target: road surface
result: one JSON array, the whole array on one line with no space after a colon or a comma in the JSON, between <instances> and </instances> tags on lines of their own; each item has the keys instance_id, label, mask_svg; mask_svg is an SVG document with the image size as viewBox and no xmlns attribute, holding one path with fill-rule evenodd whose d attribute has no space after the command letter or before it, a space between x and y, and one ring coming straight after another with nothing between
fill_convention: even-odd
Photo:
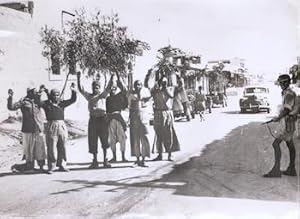
<instances>
[{"instance_id":1,"label":"road surface","mask_svg":"<svg viewBox=\"0 0 300 219\"><path fill-rule=\"evenodd\" d=\"M205 122L200 122L198 117L190 122L177 122L176 127L180 141L182 150L174 155L175 162L164 161L156 162L151 161L147 162L148 168L137 167L133 163L133 158L130 162L113 164L113 168L107 169L100 168L95 170L87 169L92 157L87 152L87 138L71 141L68 147L69 160L68 167L72 170L68 173L56 172L52 175L42 174L26 174L14 175L7 170L0 173L0 212L1 218L17 217L36 218L290 218L299 218L299 177L284 177L276 179L266 179L261 176L271 168L273 161L273 154L271 146L272 140L267 128L260 122L270 119L271 115L266 113L254 114L239 114L235 98L228 104L232 107L215 109L212 114L205 114ZM283 149L282 168L286 167L288 158L287 151ZM297 167L299 172L299 161Z\"/></svg>"}]
</instances>

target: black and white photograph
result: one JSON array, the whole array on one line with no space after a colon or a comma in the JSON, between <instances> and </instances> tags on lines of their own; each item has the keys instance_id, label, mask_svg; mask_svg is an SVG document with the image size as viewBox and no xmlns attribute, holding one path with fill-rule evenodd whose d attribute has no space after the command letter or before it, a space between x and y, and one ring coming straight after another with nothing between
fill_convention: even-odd
<instances>
[{"instance_id":1,"label":"black and white photograph","mask_svg":"<svg viewBox=\"0 0 300 219\"><path fill-rule=\"evenodd\" d=\"M0 218L67 219L237 219L300 219L300 0L28 0L0 0Z\"/></svg>"}]
</instances>

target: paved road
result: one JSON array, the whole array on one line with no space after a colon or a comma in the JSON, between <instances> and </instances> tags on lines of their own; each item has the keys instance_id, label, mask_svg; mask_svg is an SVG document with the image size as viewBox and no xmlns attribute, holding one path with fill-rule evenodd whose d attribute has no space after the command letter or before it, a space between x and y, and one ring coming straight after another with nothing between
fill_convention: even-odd
<instances>
[{"instance_id":1,"label":"paved road","mask_svg":"<svg viewBox=\"0 0 300 219\"><path fill-rule=\"evenodd\" d=\"M273 161L273 152L271 148L272 139L270 137L267 129L257 122L252 122L248 124L240 126L232 130L223 138L214 141L206 146L200 155L193 156L187 161L174 167L171 172L163 175L160 179L143 184L148 188L152 189L145 199L135 206L122 217L125 218L140 218L141 216L159 218L255 218L289 218L300 219L300 202L299 177L293 177L283 176L282 178L268 179L261 177L272 167ZM283 151L282 164L282 169L286 168L288 164L288 151L282 146ZM298 155L297 162L298 176L299 174L299 157ZM299 151L300 141L297 139L297 150Z\"/></svg>"},{"instance_id":2,"label":"paved road","mask_svg":"<svg viewBox=\"0 0 300 219\"><path fill-rule=\"evenodd\" d=\"M87 167L91 158L87 151L87 142L85 138L71 142L68 148L69 158L69 167L72 171L68 173L56 173L52 175L37 174L13 175L8 172L0 174L0 213L3 218L14 217L69 218L145 218L153 217L170 218L192 218L222 216L232 218L241 218L246 215L271 217L275 215L290 218L296 218L296 209L298 201L298 177L284 177L280 179L265 179L260 176L272 166L272 151L270 147L272 140L266 128L261 125L261 121L265 121L270 115L264 113L258 114L239 114L235 104L237 100L232 100L231 107L224 109L215 109L213 114L206 114L205 122L200 122L198 117L190 123L182 122L176 123L177 132L183 149L174 155L175 161L148 162L149 168L135 167L132 162L114 164L112 169L105 169L89 170ZM287 158L285 150L283 160Z\"/></svg>"}]
</instances>

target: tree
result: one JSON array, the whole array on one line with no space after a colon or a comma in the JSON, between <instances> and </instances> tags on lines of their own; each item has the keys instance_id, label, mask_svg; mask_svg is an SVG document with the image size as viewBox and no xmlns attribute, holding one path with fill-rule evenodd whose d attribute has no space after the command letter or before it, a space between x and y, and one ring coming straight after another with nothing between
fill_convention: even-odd
<instances>
[{"instance_id":1,"label":"tree","mask_svg":"<svg viewBox=\"0 0 300 219\"><path fill-rule=\"evenodd\" d=\"M51 59L51 69L53 73L54 74L58 75L60 74L61 66L65 64L66 64L65 59L61 58L64 56L64 52L63 48L64 48L66 43L64 38L62 34L58 31L52 28L50 29L45 28L44 30L42 27L42 31L40 33L42 40L41 38L41 43L44 44L42 55Z\"/></svg>"},{"instance_id":2,"label":"tree","mask_svg":"<svg viewBox=\"0 0 300 219\"><path fill-rule=\"evenodd\" d=\"M169 45L170 46L164 47L158 50L158 54L157 57L158 61L155 65L154 67L155 69L155 80L158 81L162 76L166 76L169 79L170 79L171 74L178 70L177 66L174 64L170 62L169 58L172 57L186 54L179 48L174 48ZM169 83L171 83L170 80L169 81Z\"/></svg>"},{"instance_id":3,"label":"tree","mask_svg":"<svg viewBox=\"0 0 300 219\"><path fill-rule=\"evenodd\" d=\"M201 63L201 56L194 56L188 55L182 50L178 48L172 47L169 45L159 49L157 58L158 60L157 64L154 66L155 70L155 81L159 80L162 76L166 76L169 80L169 85L173 85L172 82L172 75L176 74L177 81L180 78L184 78L185 82L190 83L187 81L194 81L195 79L199 80L205 75L205 71L197 68L193 68L190 63L197 64ZM181 65L178 65L177 60L181 60ZM172 61L171 62L170 57L172 57ZM192 70L194 71L187 71Z\"/></svg>"},{"instance_id":4,"label":"tree","mask_svg":"<svg viewBox=\"0 0 300 219\"><path fill-rule=\"evenodd\" d=\"M215 91L219 92L223 92L228 82L223 71L224 67L224 65L223 63L219 63L215 65L214 64L212 71L209 71L208 73L210 89L211 92L215 92Z\"/></svg>"},{"instance_id":5,"label":"tree","mask_svg":"<svg viewBox=\"0 0 300 219\"><path fill-rule=\"evenodd\" d=\"M129 37L127 27L119 25L119 18L118 14L112 14L111 16L103 15L99 11L95 14L88 16L84 9L75 10L75 18L71 21L67 22L65 26L68 30L62 33L53 29L42 29L41 34L42 39L41 42L44 43L44 48L43 55L49 58L53 54L60 59L60 65L65 66L71 66L68 71L74 71L74 61L82 71L90 76L101 73L106 76L107 74L118 73L123 77L127 76L128 61L134 62L135 56L140 55L141 51L150 49L149 45L145 42Z\"/></svg>"}]
</instances>

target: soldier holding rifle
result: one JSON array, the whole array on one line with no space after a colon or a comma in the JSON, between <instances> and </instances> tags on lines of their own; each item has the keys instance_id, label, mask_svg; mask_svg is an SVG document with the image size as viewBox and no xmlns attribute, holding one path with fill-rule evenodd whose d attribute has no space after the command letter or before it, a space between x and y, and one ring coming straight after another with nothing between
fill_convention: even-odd
<instances>
[{"instance_id":1,"label":"soldier holding rifle","mask_svg":"<svg viewBox=\"0 0 300 219\"><path fill-rule=\"evenodd\" d=\"M286 74L279 75L278 82L282 90L282 107L278 116L267 122L267 123L272 122L278 122L283 124L284 128L282 132L277 136L275 138L272 145L274 150L275 162L273 167L269 173L263 175L265 177L281 177L282 174L292 176L296 176L295 161L295 155L296 155L294 143L293 138L296 126L297 115L299 111L299 107L297 104L297 97L294 91L290 87L290 76ZM281 152L280 145L284 140L289 150L290 162L288 168L282 172L280 169Z\"/></svg>"}]
</instances>

